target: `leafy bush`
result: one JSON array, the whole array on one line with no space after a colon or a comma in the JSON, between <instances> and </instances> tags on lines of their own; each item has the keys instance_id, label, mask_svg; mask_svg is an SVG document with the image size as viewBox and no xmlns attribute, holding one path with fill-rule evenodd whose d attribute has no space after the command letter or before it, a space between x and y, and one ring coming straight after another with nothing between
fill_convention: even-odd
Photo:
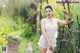
<instances>
[{"instance_id":1,"label":"leafy bush","mask_svg":"<svg viewBox=\"0 0 80 53\"><path fill-rule=\"evenodd\" d=\"M30 38L34 33L32 31L32 26L31 26L27 23L23 25L24 31L21 35L21 37L28 38Z\"/></svg>"},{"instance_id":2,"label":"leafy bush","mask_svg":"<svg viewBox=\"0 0 80 53\"><path fill-rule=\"evenodd\" d=\"M30 40L32 41L33 45L32 44L33 48L33 52L35 53L39 53L38 44L37 44L39 40L40 36L41 35L36 35L36 34L32 36L31 36Z\"/></svg>"}]
</instances>

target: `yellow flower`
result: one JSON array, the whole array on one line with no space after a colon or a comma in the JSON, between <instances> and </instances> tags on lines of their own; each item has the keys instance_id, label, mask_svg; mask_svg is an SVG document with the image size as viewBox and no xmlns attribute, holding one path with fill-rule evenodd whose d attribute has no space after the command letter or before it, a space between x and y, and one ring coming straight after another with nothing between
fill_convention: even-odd
<instances>
[{"instance_id":1,"label":"yellow flower","mask_svg":"<svg viewBox=\"0 0 80 53\"><path fill-rule=\"evenodd\" d=\"M39 17L37 17L37 22L39 19Z\"/></svg>"}]
</instances>

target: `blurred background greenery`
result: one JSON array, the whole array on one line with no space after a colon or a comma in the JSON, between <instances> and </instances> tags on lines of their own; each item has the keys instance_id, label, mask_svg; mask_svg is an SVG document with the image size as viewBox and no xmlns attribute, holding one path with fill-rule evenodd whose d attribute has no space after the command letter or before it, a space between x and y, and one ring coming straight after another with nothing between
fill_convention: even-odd
<instances>
[{"instance_id":1,"label":"blurred background greenery","mask_svg":"<svg viewBox=\"0 0 80 53\"><path fill-rule=\"evenodd\" d=\"M17 42L18 40L20 44L18 51L18 53L26 53L27 43L30 41L32 41L33 51L35 53L39 53L38 47L37 44L38 41L41 33L40 26L40 19L41 19L46 17L44 13L44 7L48 4L52 6L54 11L54 17L58 18L59 19L64 19L64 15L62 11L63 10L63 6L61 4L57 4L56 1L62 1L60 0L0 0L0 47L8 45L7 44L7 40L5 39L9 37L12 38L14 40L15 38ZM72 16L71 18L75 21L73 26L75 29L79 29L78 27L77 18L77 14L79 18L80 16L80 11L79 13L80 8L80 4L71 4L70 7L70 9ZM71 44L67 43L63 46L62 53L66 53L68 52L73 53L72 50L73 52L72 42ZM67 28L67 27L63 30L67 31L64 33L67 34L67 35L64 36L68 37L68 33L69 32ZM79 34L76 34L76 41L80 40L79 37L80 37ZM63 34L62 29L61 25L60 27L59 25L59 30L61 34ZM60 45L60 41L59 41L61 36L58 37L58 43L56 44ZM72 51L70 52L69 48L71 48ZM58 53L58 49L59 50L58 48L56 53ZM76 1L80 1L80 0L76 0ZM78 20L80 21L80 17ZM75 0L70 0L73 1ZM67 5L66 6L67 8ZM59 49L59 46L58 47ZM0 52L1 53L1 50Z\"/></svg>"}]
</instances>

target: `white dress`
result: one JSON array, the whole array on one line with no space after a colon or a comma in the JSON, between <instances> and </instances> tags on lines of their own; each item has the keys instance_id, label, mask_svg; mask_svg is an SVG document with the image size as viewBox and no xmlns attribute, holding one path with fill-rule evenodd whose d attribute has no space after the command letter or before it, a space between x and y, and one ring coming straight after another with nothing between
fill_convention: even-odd
<instances>
[{"instance_id":1,"label":"white dress","mask_svg":"<svg viewBox=\"0 0 80 53\"><path fill-rule=\"evenodd\" d=\"M51 43L55 48L56 46L56 41L57 43L56 39L58 35L58 26L57 22L58 24L58 19L54 18L52 18L52 23L54 24L50 24L50 23L46 21L44 28L45 26L45 30L47 35L46 35L49 39ZM48 48L46 47L48 46L44 38L43 33L40 37L38 44L40 46L44 48ZM47 20L47 19L48 18L44 19Z\"/></svg>"}]
</instances>

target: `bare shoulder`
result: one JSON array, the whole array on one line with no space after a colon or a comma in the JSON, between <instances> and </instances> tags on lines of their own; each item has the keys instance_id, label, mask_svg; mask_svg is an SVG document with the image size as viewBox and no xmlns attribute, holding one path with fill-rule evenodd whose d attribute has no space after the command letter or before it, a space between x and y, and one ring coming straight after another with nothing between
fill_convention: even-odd
<instances>
[{"instance_id":1,"label":"bare shoulder","mask_svg":"<svg viewBox=\"0 0 80 53\"><path fill-rule=\"evenodd\" d=\"M42 21L40 22L45 22L46 20L46 18L44 18L40 20Z\"/></svg>"}]
</instances>

